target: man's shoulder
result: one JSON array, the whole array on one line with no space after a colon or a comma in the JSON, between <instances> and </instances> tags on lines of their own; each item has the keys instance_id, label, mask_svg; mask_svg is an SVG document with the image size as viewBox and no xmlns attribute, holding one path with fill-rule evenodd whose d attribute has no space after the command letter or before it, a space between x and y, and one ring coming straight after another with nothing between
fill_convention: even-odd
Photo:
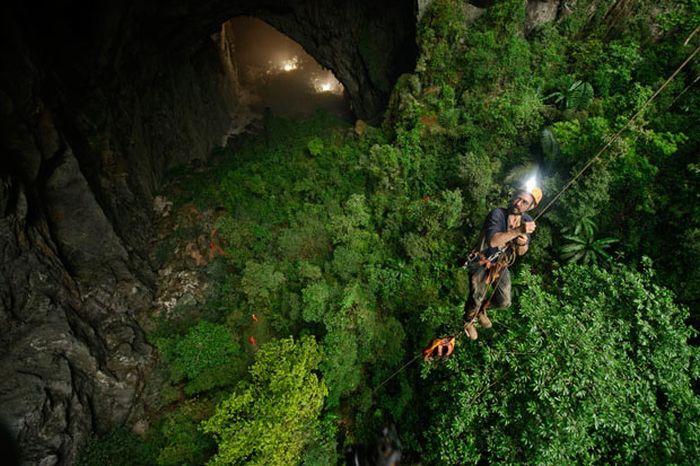
<instances>
[{"instance_id":1,"label":"man's shoulder","mask_svg":"<svg viewBox=\"0 0 700 466\"><path fill-rule=\"evenodd\" d=\"M485 220L484 224L484 228L488 230L496 229L497 230L502 230L504 225L506 225L507 221L507 217L504 209L497 208L490 211Z\"/></svg>"},{"instance_id":2,"label":"man's shoulder","mask_svg":"<svg viewBox=\"0 0 700 466\"><path fill-rule=\"evenodd\" d=\"M523 213L522 216L522 221L531 222L533 221L533 218L527 213Z\"/></svg>"}]
</instances>

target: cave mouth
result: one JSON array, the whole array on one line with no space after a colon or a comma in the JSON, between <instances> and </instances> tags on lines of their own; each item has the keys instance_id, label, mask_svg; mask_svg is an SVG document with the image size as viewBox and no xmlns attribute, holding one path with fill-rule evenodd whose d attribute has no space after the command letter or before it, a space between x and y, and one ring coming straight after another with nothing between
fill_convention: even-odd
<instances>
[{"instance_id":1,"label":"cave mouth","mask_svg":"<svg viewBox=\"0 0 700 466\"><path fill-rule=\"evenodd\" d=\"M247 16L238 16L227 21L221 28L230 35L230 41L238 83L239 101L255 115L260 115L268 108L273 115L296 119L307 117L318 111L323 111L347 121L352 121L354 116L344 87L331 70L325 68L306 52L300 44L260 19Z\"/></svg>"}]
</instances>

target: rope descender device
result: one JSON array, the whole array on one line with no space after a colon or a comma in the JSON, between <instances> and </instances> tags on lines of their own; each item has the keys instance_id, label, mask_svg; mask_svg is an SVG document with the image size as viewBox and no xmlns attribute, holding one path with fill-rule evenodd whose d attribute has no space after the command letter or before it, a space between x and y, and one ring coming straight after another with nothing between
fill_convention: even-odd
<instances>
[{"instance_id":1,"label":"rope descender device","mask_svg":"<svg viewBox=\"0 0 700 466\"><path fill-rule=\"evenodd\" d=\"M453 353L456 339L456 336L447 336L449 337L437 338L431 341L429 345L423 350L423 358L425 362L430 362L436 359L446 359Z\"/></svg>"}]
</instances>

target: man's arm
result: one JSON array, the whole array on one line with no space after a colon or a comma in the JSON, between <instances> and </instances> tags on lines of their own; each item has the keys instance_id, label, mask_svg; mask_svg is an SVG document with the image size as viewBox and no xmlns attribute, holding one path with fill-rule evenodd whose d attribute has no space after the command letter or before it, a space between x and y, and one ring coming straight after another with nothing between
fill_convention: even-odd
<instances>
[{"instance_id":1,"label":"man's arm","mask_svg":"<svg viewBox=\"0 0 700 466\"><path fill-rule=\"evenodd\" d=\"M490 247L501 247L518 237L527 234L531 234L535 229L535 221L525 221L517 228L509 229L503 232L494 233L491 237L489 244ZM527 250L527 244L524 244L525 250L523 253ZM518 247L522 247L520 244ZM518 253L519 255L523 254Z\"/></svg>"},{"instance_id":2,"label":"man's arm","mask_svg":"<svg viewBox=\"0 0 700 466\"><path fill-rule=\"evenodd\" d=\"M514 247L513 248L516 254L520 256L524 255L527 251L529 247L529 237L526 235L518 235L513 242Z\"/></svg>"}]
</instances>

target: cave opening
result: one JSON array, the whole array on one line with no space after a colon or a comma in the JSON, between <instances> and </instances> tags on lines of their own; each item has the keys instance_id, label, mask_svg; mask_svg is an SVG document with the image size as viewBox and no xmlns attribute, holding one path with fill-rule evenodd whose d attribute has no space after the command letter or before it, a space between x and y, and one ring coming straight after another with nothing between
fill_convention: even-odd
<instances>
[{"instance_id":1,"label":"cave opening","mask_svg":"<svg viewBox=\"0 0 700 466\"><path fill-rule=\"evenodd\" d=\"M239 122L249 122L260 118L265 110L269 109L273 115L296 119L308 117L319 110L351 122L354 116L344 87L331 70L322 66L297 42L260 19L248 16L238 16L229 20L222 25L220 34L229 50L237 92L242 114L237 115Z\"/></svg>"}]
</instances>

